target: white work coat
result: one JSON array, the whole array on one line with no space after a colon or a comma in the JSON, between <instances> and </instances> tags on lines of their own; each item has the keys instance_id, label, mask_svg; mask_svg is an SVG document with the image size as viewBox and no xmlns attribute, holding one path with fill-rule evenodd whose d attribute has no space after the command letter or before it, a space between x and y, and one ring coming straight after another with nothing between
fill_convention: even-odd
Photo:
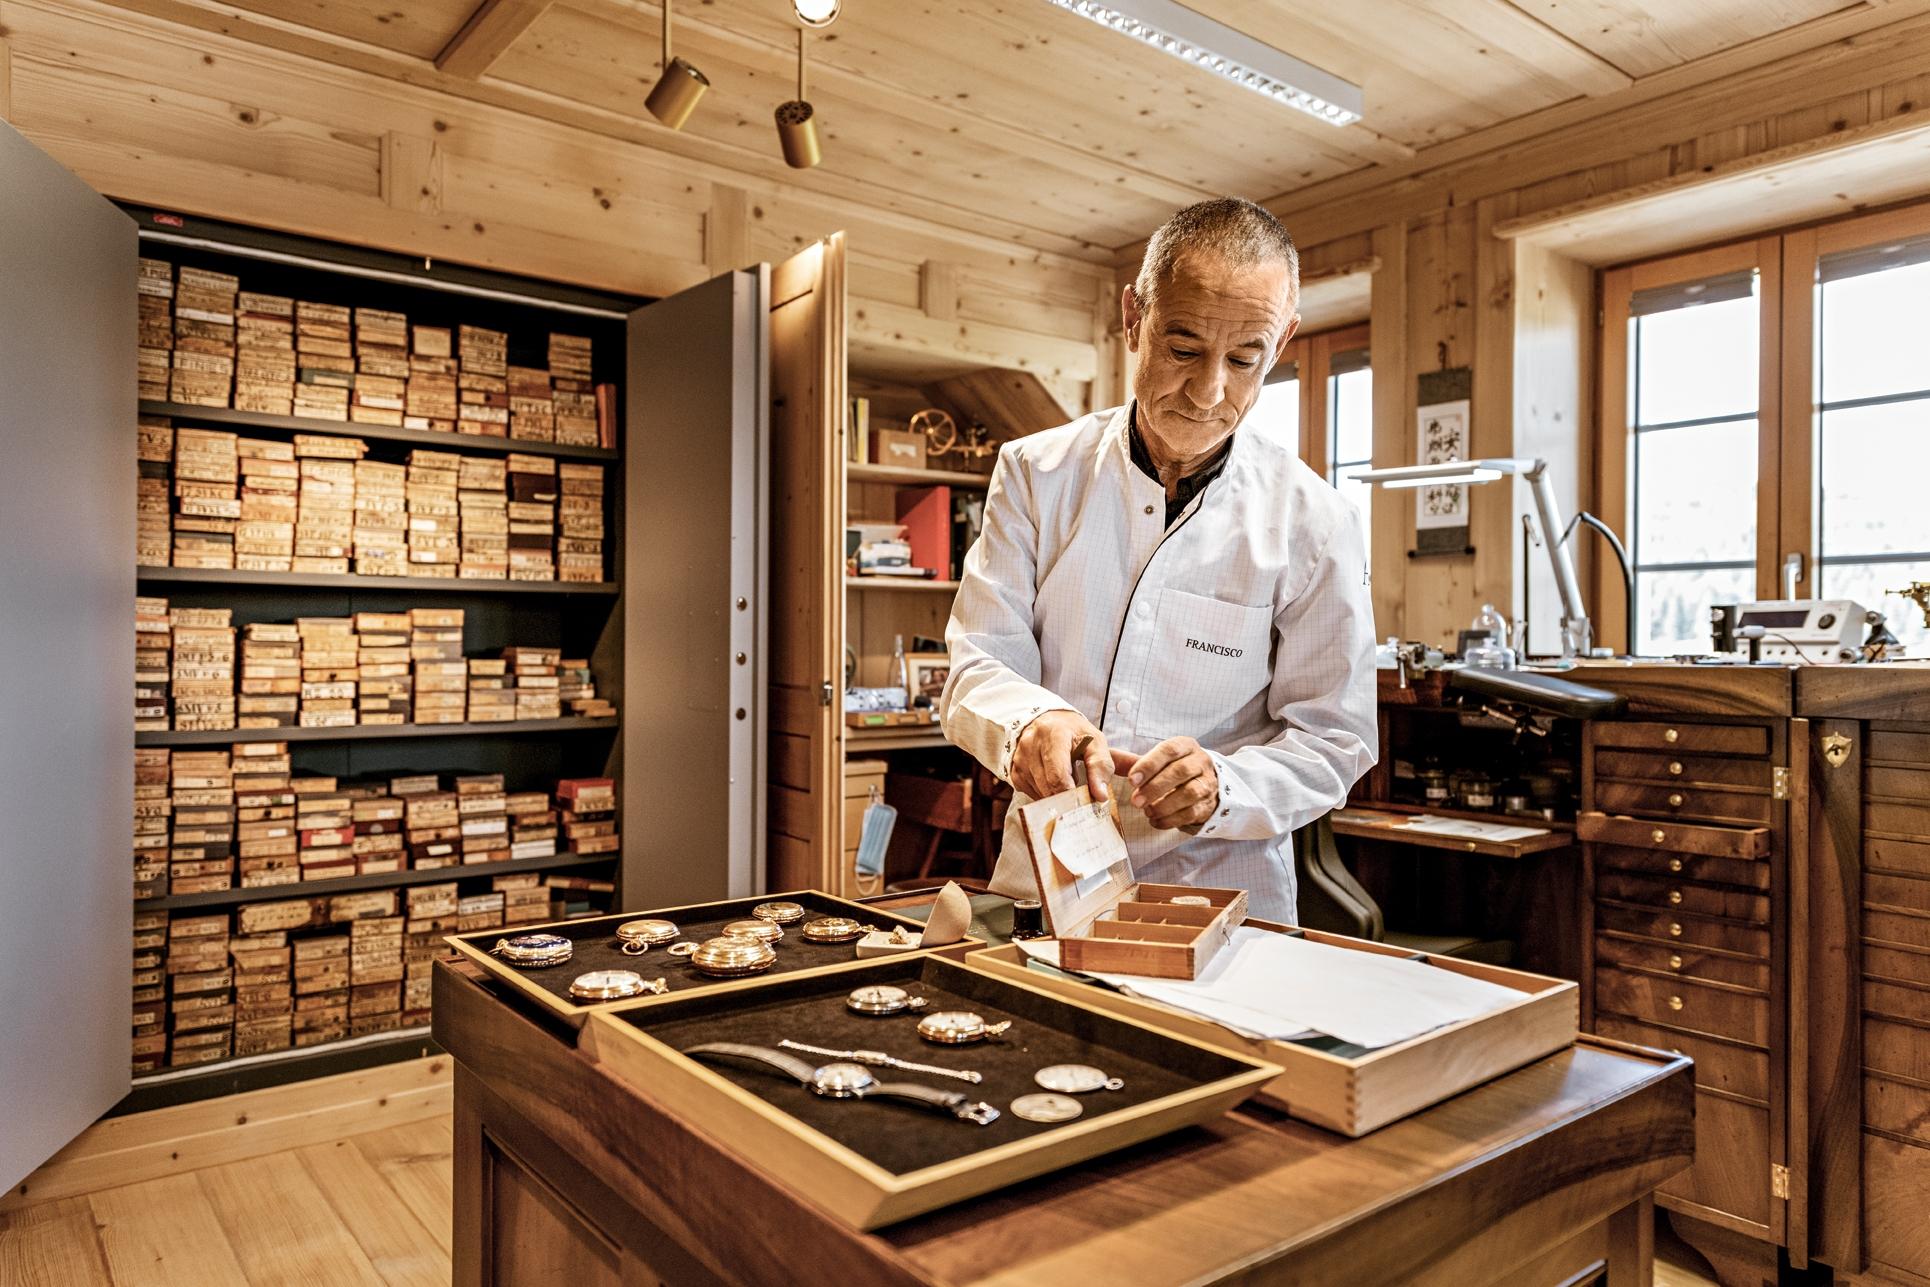
<instances>
[{"instance_id":1,"label":"white work coat","mask_svg":"<svg viewBox=\"0 0 1930 1287\"><path fill-rule=\"evenodd\" d=\"M1007 782L1019 733L1039 713L1075 709L1104 730L1109 746L1141 754L1175 735L1191 735L1210 752L1220 780L1215 812L1193 833L1152 828L1121 778L1118 805L1136 876L1143 881L1246 888L1252 915L1292 922L1297 908L1291 832L1336 807L1377 756L1374 638L1364 543L1356 509L1279 440L1247 426L1237 430L1223 470L1168 527L1164 489L1130 460L1130 404L1003 445L989 486L982 535L967 555L947 634L951 666L939 709L945 736ZM1016 897L1037 894L1029 857L1014 814L1009 816L992 888Z\"/></svg>"}]
</instances>

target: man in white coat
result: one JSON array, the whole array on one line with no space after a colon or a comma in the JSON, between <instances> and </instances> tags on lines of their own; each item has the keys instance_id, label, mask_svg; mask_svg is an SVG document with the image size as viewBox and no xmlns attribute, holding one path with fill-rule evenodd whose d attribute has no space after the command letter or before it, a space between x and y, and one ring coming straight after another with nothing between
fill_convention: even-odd
<instances>
[{"instance_id":1,"label":"man in white coat","mask_svg":"<svg viewBox=\"0 0 1930 1287\"><path fill-rule=\"evenodd\" d=\"M1150 239L1136 282L1122 291L1125 339L1136 360L1130 403L1003 446L989 486L982 535L967 556L947 635L952 665L939 710L946 737L1014 787L1019 803L1069 789L1078 745L1096 793L1118 772L1122 824L1138 880L1249 889L1253 915L1292 921L1297 905L1290 833L1339 805L1377 756L1374 637L1363 534L1355 507L1297 458L1292 444L1242 424L1298 324L1298 256L1284 227L1256 204L1225 197L1182 209ZM1009 818L992 888L1018 897L1037 893L1017 818Z\"/></svg>"}]
</instances>

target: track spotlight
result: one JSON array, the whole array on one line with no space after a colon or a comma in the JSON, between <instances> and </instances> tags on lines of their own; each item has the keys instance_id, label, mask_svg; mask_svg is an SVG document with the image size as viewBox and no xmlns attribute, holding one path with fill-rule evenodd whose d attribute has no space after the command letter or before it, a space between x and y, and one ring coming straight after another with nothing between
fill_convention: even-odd
<instances>
[{"instance_id":1,"label":"track spotlight","mask_svg":"<svg viewBox=\"0 0 1930 1287\"><path fill-rule=\"evenodd\" d=\"M838 17L841 6L840 0L793 0L794 11L801 22L810 27L819 28L827 27Z\"/></svg>"},{"instance_id":2,"label":"track spotlight","mask_svg":"<svg viewBox=\"0 0 1930 1287\"><path fill-rule=\"evenodd\" d=\"M805 29L798 30L798 86L796 99L780 104L776 110L775 117L784 158L791 167L801 169L815 167L821 159L814 109L806 99L806 80ZM794 0L801 17L812 0ZM818 0L814 7L820 9L825 8L825 0ZM829 7L835 18L836 4L830 3Z\"/></svg>"},{"instance_id":3,"label":"track spotlight","mask_svg":"<svg viewBox=\"0 0 1930 1287\"><path fill-rule=\"evenodd\" d=\"M674 130L682 128L709 87L710 82L697 68L680 57L672 57L672 0L663 0L663 29L662 33L663 73L645 101L647 109L664 124Z\"/></svg>"}]
</instances>

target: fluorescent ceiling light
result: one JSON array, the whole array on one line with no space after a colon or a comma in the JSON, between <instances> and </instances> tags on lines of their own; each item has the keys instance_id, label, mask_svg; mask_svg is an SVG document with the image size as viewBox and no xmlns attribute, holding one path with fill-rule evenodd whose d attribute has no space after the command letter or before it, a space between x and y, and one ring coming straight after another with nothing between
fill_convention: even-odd
<instances>
[{"instance_id":1,"label":"fluorescent ceiling light","mask_svg":"<svg viewBox=\"0 0 1930 1287\"><path fill-rule=\"evenodd\" d=\"M1361 88L1171 0L1048 0L1052 4L1135 39L1267 97L1337 126L1361 120L1364 104Z\"/></svg>"}]
</instances>

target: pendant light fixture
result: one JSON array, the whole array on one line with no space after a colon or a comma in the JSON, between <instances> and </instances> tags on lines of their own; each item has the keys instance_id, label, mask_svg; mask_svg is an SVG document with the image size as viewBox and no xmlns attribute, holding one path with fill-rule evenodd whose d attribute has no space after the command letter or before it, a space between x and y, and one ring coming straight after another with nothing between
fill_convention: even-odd
<instances>
[{"instance_id":1,"label":"pendant light fixture","mask_svg":"<svg viewBox=\"0 0 1930 1287\"><path fill-rule=\"evenodd\" d=\"M798 82L796 99L780 104L774 113L785 162L793 168L804 169L816 166L821 159L814 109L806 99L806 77L805 28L798 29ZM811 22L804 14L807 7L820 12L827 7L822 0L793 0L802 21ZM836 15L837 4L830 4L830 13L814 26L828 24Z\"/></svg>"},{"instance_id":2,"label":"pendant light fixture","mask_svg":"<svg viewBox=\"0 0 1930 1287\"><path fill-rule=\"evenodd\" d=\"M646 108L665 125L674 130L682 128L710 86L708 79L695 67L680 57L672 57L672 0L662 0L662 53L663 73L646 100Z\"/></svg>"},{"instance_id":3,"label":"pendant light fixture","mask_svg":"<svg viewBox=\"0 0 1930 1287\"><path fill-rule=\"evenodd\" d=\"M817 28L828 27L837 17L841 8L841 0L793 0L794 11L801 22L810 27Z\"/></svg>"}]
</instances>

